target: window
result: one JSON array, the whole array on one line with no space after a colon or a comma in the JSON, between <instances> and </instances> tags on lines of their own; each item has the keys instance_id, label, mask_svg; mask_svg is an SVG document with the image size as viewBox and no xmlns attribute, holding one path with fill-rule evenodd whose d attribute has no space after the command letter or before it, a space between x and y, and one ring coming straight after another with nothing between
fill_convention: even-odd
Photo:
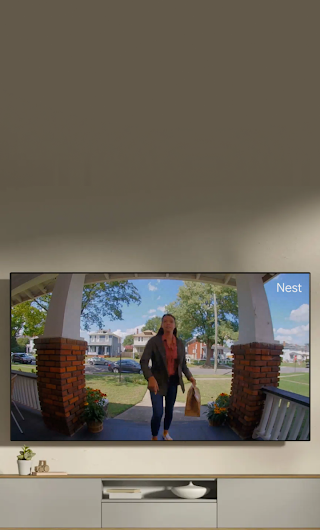
<instances>
[{"instance_id":1,"label":"window","mask_svg":"<svg viewBox=\"0 0 320 530\"><path fill-rule=\"evenodd\" d=\"M105 336L103 335L100 336L100 341L103 342L105 341Z\"/></svg>"}]
</instances>

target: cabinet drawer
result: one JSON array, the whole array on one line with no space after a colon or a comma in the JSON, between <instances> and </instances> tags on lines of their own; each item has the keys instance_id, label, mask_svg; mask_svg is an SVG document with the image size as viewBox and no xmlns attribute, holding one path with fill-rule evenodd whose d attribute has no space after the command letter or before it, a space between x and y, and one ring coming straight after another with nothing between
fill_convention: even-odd
<instances>
[{"instance_id":1,"label":"cabinet drawer","mask_svg":"<svg viewBox=\"0 0 320 530\"><path fill-rule=\"evenodd\" d=\"M0 479L0 528L53 528L101 528L101 481L97 479L47 478L29 478Z\"/></svg>"},{"instance_id":2,"label":"cabinet drawer","mask_svg":"<svg viewBox=\"0 0 320 530\"><path fill-rule=\"evenodd\" d=\"M109 501L102 504L102 528L171 528L175 527L180 528L217 528L216 515L216 502L181 502L177 501L171 502L145 502L141 501L133 502L115 502Z\"/></svg>"},{"instance_id":3,"label":"cabinet drawer","mask_svg":"<svg viewBox=\"0 0 320 530\"><path fill-rule=\"evenodd\" d=\"M218 482L218 528L225 528L304 528L319 528L320 518L320 479L313 478L309 479L299 478L260 478L228 479L220 478Z\"/></svg>"}]
</instances>

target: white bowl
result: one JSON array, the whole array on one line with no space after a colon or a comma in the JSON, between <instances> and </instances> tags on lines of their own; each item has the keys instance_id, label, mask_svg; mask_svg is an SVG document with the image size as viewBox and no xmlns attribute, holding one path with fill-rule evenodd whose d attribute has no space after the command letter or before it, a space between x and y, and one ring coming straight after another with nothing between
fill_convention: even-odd
<instances>
[{"instance_id":1,"label":"white bowl","mask_svg":"<svg viewBox=\"0 0 320 530\"><path fill-rule=\"evenodd\" d=\"M208 489L204 487L196 486L191 482L186 486L172 487L172 492L177 496L181 498L190 499L195 499L203 497L208 491Z\"/></svg>"}]
</instances>

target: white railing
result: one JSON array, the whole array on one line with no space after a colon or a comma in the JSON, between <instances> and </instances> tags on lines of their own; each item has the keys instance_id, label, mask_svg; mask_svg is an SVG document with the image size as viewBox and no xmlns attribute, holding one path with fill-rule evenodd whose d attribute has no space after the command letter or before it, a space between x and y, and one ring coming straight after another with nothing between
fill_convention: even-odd
<instances>
[{"instance_id":1,"label":"white railing","mask_svg":"<svg viewBox=\"0 0 320 530\"><path fill-rule=\"evenodd\" d=\"M259 437L265 440L275 440L279 441L290 440L297 440L299 434L304 420L306 420L298 440L308 440L310 427L309 420L310 402L309 398L293 393L289 392L270 386L260 388L266 395L262 416L259 424L255 429L252 436L255 439Z\"/></svg>"},{"instance_id":2,"label":"white railing","mask_svg":"<svg viewBox=\"0 0 320 530\"><path fill-rule=\"evenodd\" d=\"M23 372L12 370L11 373L13 374L17 374L18 377L15 379L12 398L16 402L27 406L33 409L41 411L41 408L39 400L37 382L37 374Z\"/></svg>"}]
</instances>

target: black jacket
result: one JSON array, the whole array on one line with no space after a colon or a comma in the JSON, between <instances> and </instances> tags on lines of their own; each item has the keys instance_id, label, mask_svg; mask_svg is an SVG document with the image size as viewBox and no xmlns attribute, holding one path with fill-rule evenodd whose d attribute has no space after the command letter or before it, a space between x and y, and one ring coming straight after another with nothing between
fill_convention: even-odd
<instances>
[{"instance_id":1,"label":"black jacket","mask_svg":"<svg viewBox=\"0 0 320 530\"><path fill-rule=\"evenodd\" d=\"M159 393L162 395L166 395L167 391L169 374L168 376L165 346L162 339L162 335L156 335L150 339L146 345L140 361L141 367L145 378L148 379L153 375L157 381L159 388ZM183 392L186 390L182 379L182 372L189 380L192 375L186 364L185 353L185 347L183 341L176 337L178 360L178 371L179 383ZM152 367L149 367L150 358L152 363Z\"/></svg>"}]
</instances>

